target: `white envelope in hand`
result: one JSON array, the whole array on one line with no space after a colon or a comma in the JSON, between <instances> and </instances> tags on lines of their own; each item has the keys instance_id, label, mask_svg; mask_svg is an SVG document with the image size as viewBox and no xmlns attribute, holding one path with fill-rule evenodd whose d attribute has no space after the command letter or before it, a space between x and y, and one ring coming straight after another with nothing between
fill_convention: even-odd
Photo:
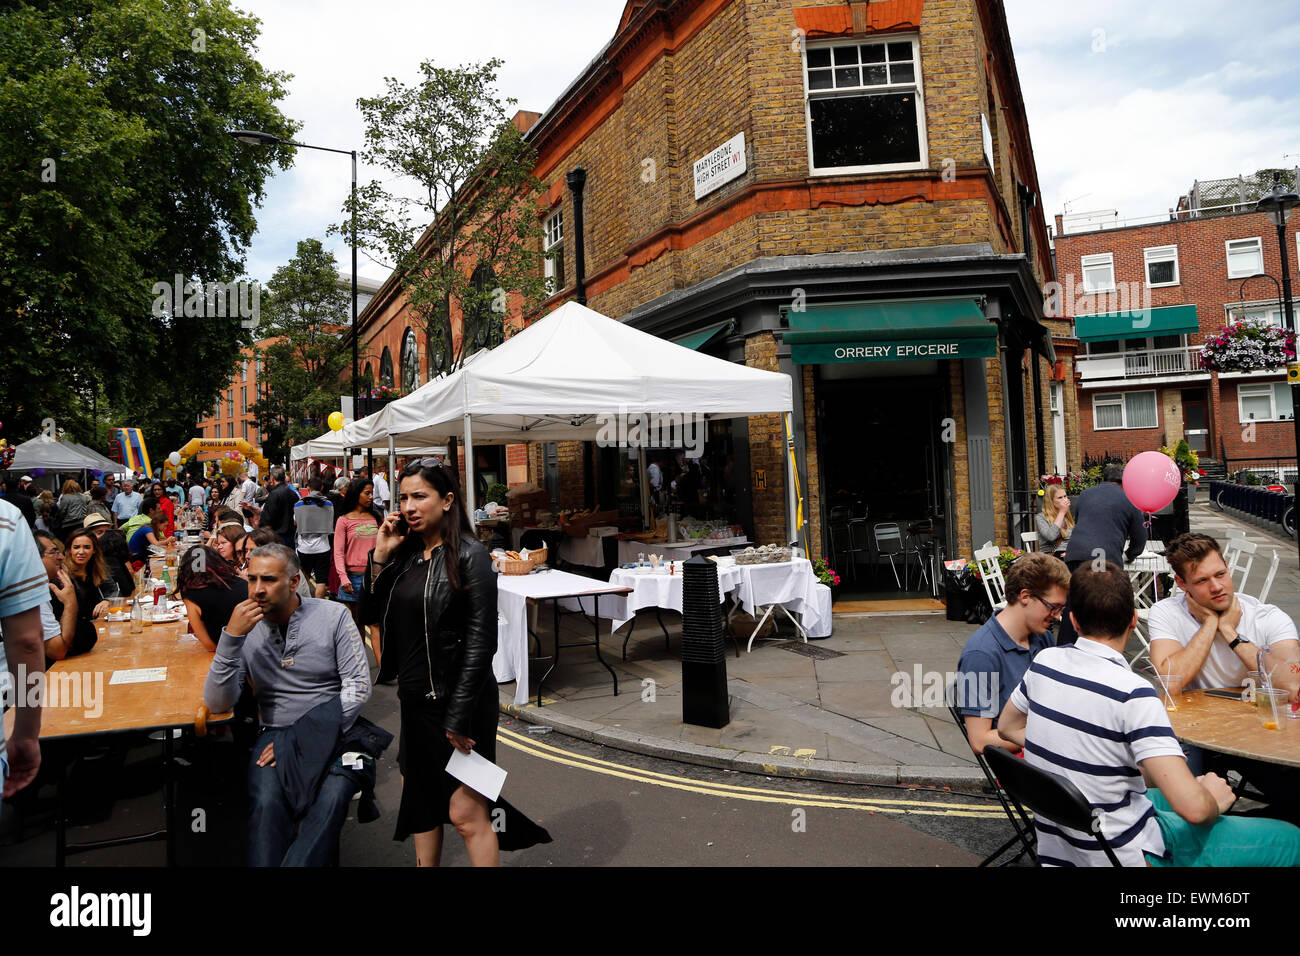
<instances>
[{"instance_id":1,"label":"white envelope in hand","mask_svg":"<svg viewBox=\"0 0 1300 956\"><path fill-rule=\"evenodd\" d=\"M448 773L491 801L497 800L507 775L506 771L473 750L467 755L458 750L454 750L446 769Z\"/></svg>"}]
</instances>

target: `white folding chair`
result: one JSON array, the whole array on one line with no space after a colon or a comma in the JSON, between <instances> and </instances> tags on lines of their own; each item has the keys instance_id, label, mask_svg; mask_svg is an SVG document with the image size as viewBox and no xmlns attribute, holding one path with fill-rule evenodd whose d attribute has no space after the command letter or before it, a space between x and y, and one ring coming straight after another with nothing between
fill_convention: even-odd
<instances>
[{"instance_id":1,"label":"white folding chair","mask_svg":"<svg viewBox=\"0 0 1300 956\"><path fill-rule=\"evenodd\" d=\"M1025 550L1036 552L1039 550L1039 534L1036 530L1032 532L1022 532L1020 536Z\"/></svg>"},{"instance_id":2,"label":"white folding chair","mask_svg":"<svg viewBox=\"0 0 1300 956\"><path fill-rule=\"evenodd\" d=\"M1224 559L1228 566L1230 577L1234 579L1234 589L1239 593L1245 593L1247 582L1257 548L1257 544L1240 537L1235 537L1230 539L1228 544L1223 553ZM1238 571L1242 571L1240 583L1235 582L1235 577Z\"/></svg>"},{"instance_id":3,"label":"white folding chair","mask_svg":"<svg viewBox=\"0 0 1300 956\"><path fill-rule=\"evenodd\" d=\"M1274 549L1264 584L1258 597L1259 603L1266 603L1267 597L1269 593L1280 563L1280 557L1277 551Z\"/></svg>"},{"instance_id":4,"label":"white folding chair","mask_svg":"<svg viewBox=\"0 0 1300 956\"><path fill-rule=\"evenodd\" d=\"M1133 631L1134 635L1138 638L1141 644L1141 648L1134 656L1130 662L1130 667L1137 668L1139 662L1145 658L1149 663L1150 659L1150 645L1144 630L1146 626L1146 615L1143 610L1139 610L1139 623L1134 627Z\"/></svg>"},{"instance_id":5,"label":"white folding chair","mask_svg":"<svg viewBox=\"0 0 1300 956\"><path fill-rule=\"evenodd\" d=\"M973 552L989 600L994 612L1000 611L1007 606L1005 591L1005 583L999 562L1000 548L990 545Z\"/></svg>"}]
</instances>

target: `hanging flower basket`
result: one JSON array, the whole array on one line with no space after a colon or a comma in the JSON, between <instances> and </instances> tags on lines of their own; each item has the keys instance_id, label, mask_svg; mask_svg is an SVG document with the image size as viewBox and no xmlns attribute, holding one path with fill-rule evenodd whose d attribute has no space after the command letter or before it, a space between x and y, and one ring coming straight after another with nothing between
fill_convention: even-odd
<instances>
[{"instance_id":1,"label":"hanging flower basket","mask_svg":"<svg viewBox=\"0 0 1300 956\"><path fill-rule=\"evenodd\" d=\"M1295 335L1290 331L1253 322L1237 322L1226 325L1204 343L1200 352L1204 369L1221 372L1254 371L1280 368L1295 359Z\"/></svg>"}]
</instances>

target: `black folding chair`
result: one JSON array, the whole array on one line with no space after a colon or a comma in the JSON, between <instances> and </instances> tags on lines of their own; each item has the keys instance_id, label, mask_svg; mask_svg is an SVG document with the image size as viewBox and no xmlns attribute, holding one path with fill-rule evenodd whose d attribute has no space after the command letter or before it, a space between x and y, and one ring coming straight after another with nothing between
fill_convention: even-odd
<instances>
[{"instance_id":1,"label":"black folding chair","mask_svg":"<svg viewBox=\"0 0 1300 956\"><path fill-rule=\"evenodd\" d=\"M975 754L972 748L972 753L1003 808L1016 834L981 862L980 867L987 867L1009 850L1019 844L1021 848L1017 854L997 865L1002 866L1014 865L1027 853L1037 863L1035 850L1036 836L1032 822L1020 803L999 784L983 755ZM970 742L964 722L964 718L955 702L954 685L950 685L947 698L949 711L969 746Z\"/></svg>"},{"instance_id":2,"label":"black folding chair","mask_svg":"<svg viewBox=\"0 0 1300 956\"><path fill-rule=\"evenodd\" d=\"M1067 778L1035 767L999 748L991 748L985 752L989 766L1003 784L1009 796L1029 807L1036 816L1068 828L1093 834L1113 866L1121 867L1102 830L1103 811L1093 807L1079 789Z\"/></svg>"}]
</instances>

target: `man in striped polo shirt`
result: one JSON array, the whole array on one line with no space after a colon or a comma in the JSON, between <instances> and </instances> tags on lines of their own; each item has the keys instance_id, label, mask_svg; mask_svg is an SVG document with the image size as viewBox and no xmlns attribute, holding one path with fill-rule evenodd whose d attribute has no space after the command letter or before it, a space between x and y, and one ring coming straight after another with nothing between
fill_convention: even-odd
<instances>
[{"instance_id":1,"label":"man in striped polo shirt","mask_svg":"<svg viewBox=\"0 0 1300 956\"><path fill-rule=\"evenodd\" d=\"M1085 565L1074 572L1069 591L1070 611L1079 636L1075 644L1046 649L1036 656L999 718L998 731L1006 739L1023 747L1028 764L1071 779L1094 807L1104 811L1103 832L1120 862L1130 866L1300 866L1300 829L1280 821L1223 815L1237 799L1226 782L1213 773L1194 777L1176 739L1159 692L1131 670L1122 653L1137 619L1131 584L1124 570L1110 561L1102 572ZM1095 836L1035 819L1039 860L1043 865L1068 866L1110 865Z\"/></svg>"},{"instance_id":2,"label":"man in striped polo shirt","mask_svg":"<svg viewBox=\"0 0 1300 956\"><path fill-rule=\"evenodd\" d=\"M0 628L3 632L3 643L0 647L0 698L6 706L12 703L15 708L12 735L6 746L4 722L0 722L0 776L3 780L2 798L11 796L34 779L40 764L39 736L41 715L41 705L28 706L27 676L44 673L45 660L40 606L50 601L48 578L32 534L18 508L0 499Z\"/></svg>"}]
</instances>

